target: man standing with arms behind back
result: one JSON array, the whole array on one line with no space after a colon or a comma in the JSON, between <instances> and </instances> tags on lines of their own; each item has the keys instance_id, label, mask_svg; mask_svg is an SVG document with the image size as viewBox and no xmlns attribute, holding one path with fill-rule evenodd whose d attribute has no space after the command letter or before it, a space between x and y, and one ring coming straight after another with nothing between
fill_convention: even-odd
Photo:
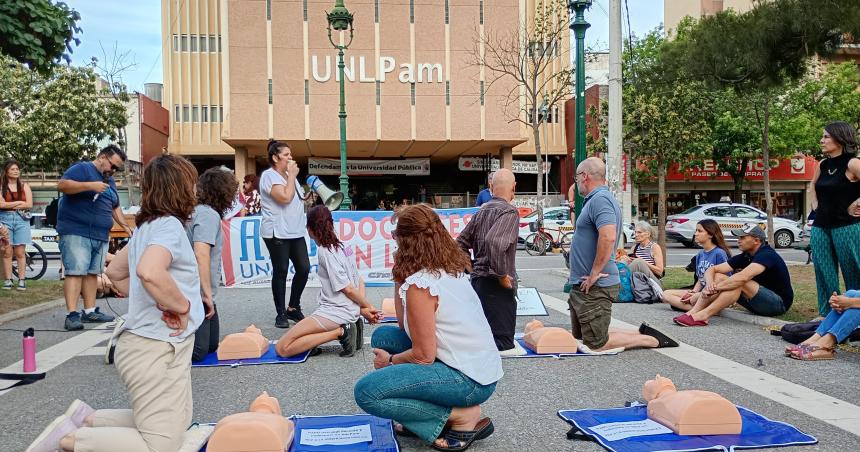
<instances>
[{"instance_id":1,"label":"man standing with arms behind back","mask_svg":"<svg viewBox=\"0 0 860 452\"><path fill-rule=\"evenodd\" d=\"M617 299L620 289L619 271L614 260L615 250L621 234L622 220L620 207L606 185L606 166L600 158L591 157L580 163L576 170L575 181L580 192L585 198L583 207L576 220L576 227L570 253L570 276L568 282L571 287L568 302L570 306L572 334L591 350L602 351L618 348L645 348L678 347L678 342L645 323L640 326L639 331L631 330L610 329L612 303Z\"/></svg>"},{"instance_id":2,"label":"man standing with arms behind back","mask_svg":"<svg viewBox=\"0 0 860 452\"><path fill-rule=\"evenodd\" d=\"M516 185L513 173L507 169L500 169L492 176L493 197L481 207L459 236L457 242L465 252L474 251L474 263L471 275L471 284L481 301L483 310L491 328L497 348L503 356L525 354L524 350L514 341L516 322L516 285L515 258L518 235L519 218L516 208L509 203L513 200Z\"/></svg>"},{"instance_id":3,"label":"man standing with arms behind back","mask_svg":"<svg viewBox=\"0 0 860 452\"><path fill-rule=\"evenodd\" d=\"M120 207L119 197L113 175L123 164L126 159L125 153L115 145L109 145L100 151L96 159L92 161L79 161L66 170L58 184L58 190L64 194L59 203L56 228L60 238L59 245L66 276L63 289L68 312L64 326L66 330L83 330L82 322L99 323L113 321L114 317L100 312L96 305L97 276L104 271L110 231L115 219L130 236L132 230L126 223ZM78 298L81 294L85 303L83 313L77 311Z\"/></svg>"}]
</instances>

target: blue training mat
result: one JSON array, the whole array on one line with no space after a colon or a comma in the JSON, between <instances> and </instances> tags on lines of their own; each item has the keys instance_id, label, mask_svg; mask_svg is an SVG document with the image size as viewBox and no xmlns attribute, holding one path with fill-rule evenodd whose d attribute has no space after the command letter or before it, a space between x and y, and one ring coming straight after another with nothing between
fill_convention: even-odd
<instances>
[{"instance_id":1,"label":"blue training mat","mask_svg":"<svg viewBox=\"0 0 860 452\"><path fill-rule=\"evenodd\" d=\"M647 419L647 408L644 404L623 408L568 410L559 410L557 415L610 451L638 452L661 451L687 451L714 450L733 451L737 449L752 449L814 444L818 442L816 438L806 434L788 424L771 420L748 409L738 406L742 419L742 432L738 435L683 436L672 433L633 437L610 441L589 429L604 423L639 421Z\"/></svg>"},{"instance_id":2,"label":"blue training mat","mask_svg":"<svg viewBox=\"0 0 860 452\"><path fill-rule=\"evenodd\" d=\"M288 418L295 423L295 432L294 439L288 452L400 452L399 445L395 437L392 421L365 414L359 415L310 416L295 415ZM369 423L371 431L372 442L346 445L309 446L300 444L301 434L302 429L319 429L351 427ZM199 452L206 452L206 444Z\"/></svg>"},{"instance_id":3,"label":"blue training mat","mask_svg":"<svg viewBox=\"0 0 860 452\"><path fill-rule=\"evenodd\" d=\"M613 356L618 354L618 352L597 354L591 354L579 352L573 353L539 354L528 348L521 334L518 333L514 338L527 353L526 355L516 356L504 356L503 359L514 358L551 358L596 356Z\"/></svg>"},{"instance_id":4,"label":"blue training mat","mask_svg":"<svg viewBox=\"0 0 860 452\"><path fill-rule=\"evenodd\" d=\"M200 361L192 362L192 367L207 367L228 366L235 367L247 365L276 364L293 364L302 363L306 361L311 351L307 351L299 355L285 358L278 356L275 350L275 344L270 344L268 350L259 358L235 360L227 360L219 361L217 358L217 352L210 353Z\"/></svg>"}]
</instances>

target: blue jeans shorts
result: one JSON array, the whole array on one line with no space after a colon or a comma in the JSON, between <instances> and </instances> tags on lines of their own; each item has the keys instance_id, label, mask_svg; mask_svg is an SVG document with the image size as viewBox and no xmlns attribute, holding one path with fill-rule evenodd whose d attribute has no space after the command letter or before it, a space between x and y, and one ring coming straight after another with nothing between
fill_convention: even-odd
<instances>
[{"instance_id":1,"label":"blue jeans shorts","mask_svg":"<svg viewBox=\"0 0 860 452\"><path fill-rule=\"evenodd\" d=\"M10 237L10 242L12 246L25 245L29 245L32 241L30 225L29 221L23 219L16 211L2 211L0 214L0 223L3 223L8 229Z\"/></svg>"},{"instance_id":2,"label":"blue jeans shorts","mask_svg":"<svg viewBox=\"0 0 860 452\"><path fill-rule=\"evenodd\" d=\"M108 247L108 242L75 235L61 235L59 241L59 247L66 276L75 276L98 275L104 272L106 254Z\"/></svg>"},{"instance_id":3,"label":"blue jeans shorts","mask_svg":"<svg viewBox=\"0 0 860 452\"><path fill-rule=\"evenodd\" d=\"M779 295L764 286L760 286L758 291L755 296L749 299L742 295L738 301L740 305L757 315L766 316L770 317L780 315L786 312L787 308Z\"/></svg>"}]
</instances>

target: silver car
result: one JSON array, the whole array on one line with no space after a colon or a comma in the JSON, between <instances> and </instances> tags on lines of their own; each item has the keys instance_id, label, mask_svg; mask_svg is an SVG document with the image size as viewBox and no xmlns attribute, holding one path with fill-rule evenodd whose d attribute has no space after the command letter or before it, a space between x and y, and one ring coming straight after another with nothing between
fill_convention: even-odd
<instances>
[{"instance_id":1,"label":"silver car","mask_svg":"<svg viewBox=\"0 0 860 452\"><path fill-rule=\"evenodd\" d=\"M693 207L679 214L667 217L666 232L666 239L682 243L686 247L696 247L693 240L696 224L703 219L712 219L718 222L727 241L737 241L736 237L731 234L731 230L743 228L746 224L766 224L767 220L766 214L760 210L744 204L722 203L711 203ZM790 246L801 237L802 231L795 221L774 216L774 240L777 248L785 248Z\"/></svg>"}]
</instances>

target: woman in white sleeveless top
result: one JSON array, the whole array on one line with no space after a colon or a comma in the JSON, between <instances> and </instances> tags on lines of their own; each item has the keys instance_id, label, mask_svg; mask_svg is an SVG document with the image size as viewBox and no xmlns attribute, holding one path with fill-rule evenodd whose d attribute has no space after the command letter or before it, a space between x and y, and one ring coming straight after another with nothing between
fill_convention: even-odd
<instances>
[{"instance_id":1,"label":"woman in white sleeveless top","mask_svg":"<svg viewBox=\"0 0 860 452\"><path fill-rule=\"evenodd\" d=\"M394 420L397 434L416 436L428 442L436 450L465 450L473 441L486 438L494 431L490 418L482 418L480 406L493 394L497 382L503 375L500 358L479 300L465 273L470 269L469 257L463 253L445 229L436 213L426 204L402 207L395 215L397 226L393 234L398 246L394 259L395 303L399 326L382 326L374 331L371 342L375 356L374 366L377 370L365 376L355 386L356 403L369 414Z\"/></svg>"}]
</instances>

